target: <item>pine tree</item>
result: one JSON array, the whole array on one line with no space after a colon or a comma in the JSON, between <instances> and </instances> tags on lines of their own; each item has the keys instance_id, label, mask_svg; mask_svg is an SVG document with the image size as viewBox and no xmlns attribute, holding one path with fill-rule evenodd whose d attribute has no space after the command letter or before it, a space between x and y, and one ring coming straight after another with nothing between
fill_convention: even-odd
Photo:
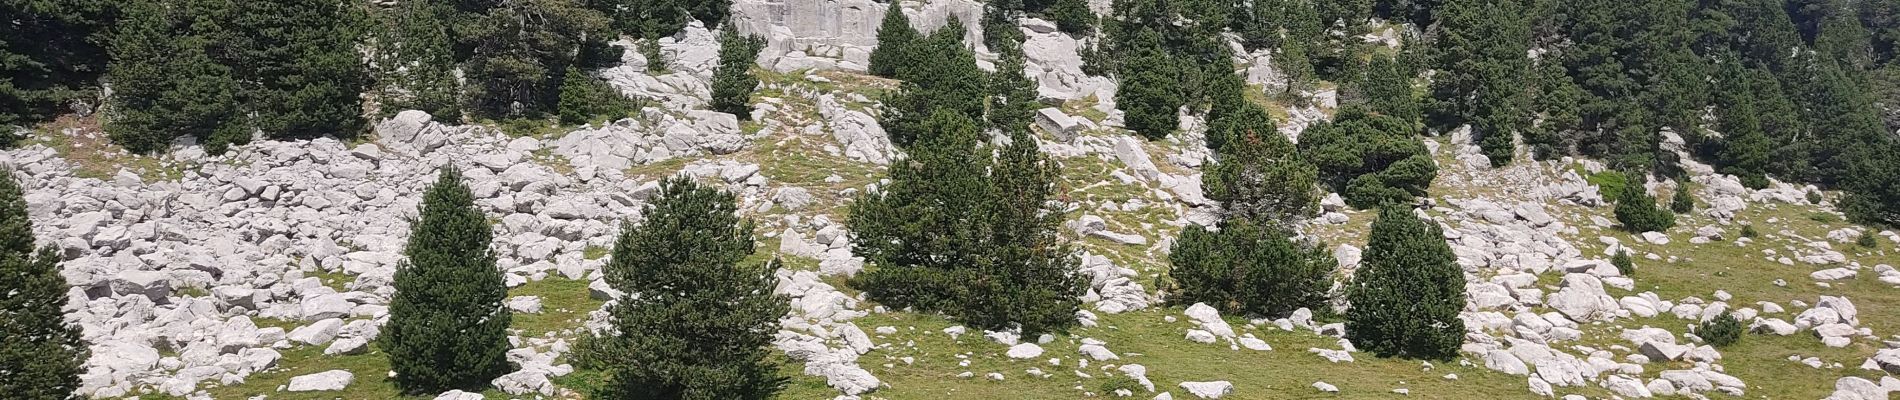
<instances>
[{"instance_id":1,"label":"pine tree","mask_svg":"<svg viewBox=\"0 0 1900 400\"><path fill-rule=\"evenodd\" d=\"M1151 140L1158 140L1166 137L1179 127L1178 110L1185 102L1180 92L1180 68L1177 61L1157 47L1149 47L1138 51L1126 62L1121 77L1121 87L1117 97L1119 106L1125 113L1125 124L1127 128ZM1152 32L1144 33L1153 36Z\"/></svg>"},{"instance_id":2,"label":"pine tree","mask_svg":"<svg viewBox=\"0 0 1900 400\"><path fill-rule=\"evenodd\" d=\"M750 70L755 63L764 43L762 39L739 34L732 25L727 25L721 30L719 63L714 72L711 108L716 111L731 113L743 121L751 118L750 96L758 84L758 79L750 74Z\"/></svg>"},{"instance_id":3,"label":"pine tree","mask_svg":"<svg viewBox=\"0 0 1900 400\"><path fill-rule=\"evenodd\" d=\"M1074 325L1081 298L1089 282L1075 271L1077 262L1070 247L1059 237L1065 214L1050 205L1055 196L1053 183L1060 175L1060 168L1042 154L1025 124L1001 128L1010 133L1011 142L1000 149L991 172L994 199L988 202L993 223L990 251L995 262L982 272L983 284L975 285L978 289L962 317L974 326L1003 327L1015 324L1025 332L1053 332Z\"/></svg>"},{"instance_id":4,"label":"pine tree","mask_svg":"<svg viewBox=\"0 0 1900 400\"><path fill-rule=\"evenodd\" d=\"M1248 219L1259 225L1285 227L1312 214L1317 206L1316 190L1317 170L1302 159L1292 144L1275 130L1265 111L1260 106L1249 103L1242 106L1239 112L1210 123L1209 138L1222 137L1227 145L1217 150L1220 159L1203 178L1208 198L1221 202L1228 217Z\"/></svg>"},{"instance_id":5,"label":"pine tree","mask_svg":"<svg viewBox=\"0 0 1900 400\"><path fill-rule=\"evenodd\" d=\"M573 0L525 0L516 2L503 2L468 23L466 41L473 44L472 54L466 63L470 111L481 117L500 119L515 118L539 118L558 111L560 87L568 67L585 68L588 60L580 57L609 36L608 19L596 11L582 7Z\"/></svg>"},{"instance_id":6,"label":"pine tree","mask_svg":"<svg viewBox=\"0 0 1900 400\"><path fill-rule=\"evenodd\" d=\"M1087 0L1055 0L1047 11L1049 17L1054 20L1059 31L1075 36L1088 36L1094 32L1098 17L1089 9Z\"/></svg>"},{"instance_id":7,"label":"pine tree","mask_svg":"<svg viewBox=\"0 0 1900 400\"><path fill-rule=\"evenodd\" d=\"M426 193L404 252L406 261L397 267L387 323L382 330L381 348L388 356L396 385L407 393L437 393L452 389L475 390L486 387L491 380L510 371L506 353L510 348L506 331L513 319L502 303L507 294L502 273L491 250L492 228L474 200L458 169L446 167Z\"/></svg>"},{"instance_id":8,"label":"pine tree","mask_svg":"<svg viewBox=\"0 0 1900 400\"><path fill-rule=\"evenodd\" d=\"M562 124L576 125L598 121L603 119L611 121L632 116L637 110L632 101L625 98L604 81L584 73L573 67L569 67L562 81L558 109L559 119Z\"/></svg>"},{"instance_id":9,"label":"pine tree","mask_svg":"<svg viewBox=\"0 0 1900 400\"><path fill-rule=\"evenodd\" d=\"M1434 13L1440 20L1440 36L1436 42L1439 75L1434 75L1431 90L1434 102L1432 126L1445 131L1467 124L1471 125L1476 140L1494 166L1510 164L1514 155L1512 136L1528 122L1523 89L1529 81L1525 77L1532 67L1526 53L1530 41L1530 23L1516 0L1449 0L1445 8Z\"/></svg>"},{"instance_id":10,"label":"pine tree","mask_svg":"<svg viewBox=\"0 0 1900 400\"><path fill-rule=\"evenodd\" d=\"M1633 185L1621 191L1617 198L1614 213L1618 221L1622 223L1627 230L1633 233L1638 233L1654 231L1662 231L1674 226L1675 218L1669 211L1658 208L1654 198L1648 195L1640 185Z\"/></svg>"},{"instance_id":11,"label":"pine tree","mask_svg":"<svg viewBox=\"0 0 1900 400\"><path fill-rule=\"evenodd\" d=\"M1694 209L1694 202L1693 198L1690 194L1690 190L1686 183L1679 185L1672 197L1672 201L1670 207L1672 211L1678 214L1688 213Z\"/></svg>"},{"instance_id":12,"label":"pine tree","mask_svg":"<svg viewBox=\"0 0 1900 400\"><path fill-rule=\"evenodd\" d=\"M391 12L378 33L378 45L380 49L376 72L384 113L391 114L406 109L420 110L429 113L438 120L455 121L460 120L462 95L461 84L453 73L456 63L451 25L448 20L455 12L446 6L433 1L406 1Z\"/></svg>"},{"instance_id":13,"label":"pine tree","mask_svg":"<svg viewBox=\"0 0 1900 400\"><path fill-rule=\"evenodd\" d=\"M53 247L47 246L34 253L34 240L21 186L14 180L12 170L0 167L0 391L19 399L68 399L79 388L83 362L89 358L89 349L82 339L79 327L67 321L64 311L70 286L60 274L60 258Z\"/></svg>"},{"instance_id":14,"label":"pine tree","mask_svg":"<svg viewBox=\"0 0 1900 400\"><path fill-rule=\"evenodd\" d=\"M879 191L862 195L852 202L848 225L855 236L852 250L876 267L855 278L852 285L865 291L872 299L892 308L914 307L920 310L959 310L970 282L974 282L988 248L985 239L993 233L986 218L968 218L969 210L981 210L992 197L986 175L990 161L978 152L982 132L969 117L950 111L938 111L919 126L922 131L935 133L917 138L915 143L906 148L909 158L893 162L889 171L891 182Z\"/></svg>"},{"instance_id":15,"label":"pine tree","mask_svg":"<svg viewBox=\"0 0 1900 400\"><path fill-rule=\"evenodd\" d=\"M1034 116L1039 106L1036 82L1024 74L1026 58L1020 41L1004 41L993 47L999 55L996 72L990 74L989 81L990 106L987 115L990 126L1006 130L1018 127L1025 128L1034 122Z\"/></svg>"},{"instance_id":16,"label":"pine tree","mask_svg":"<svg viewBox=\"0 0 1900 400\"><path fill-rule=\"evenodd\" d=\"M200 2L166 5L153 0L137 0L122 5L126 16L113 33L111 47L113 62L109 65L105 79L113 85L112 107L105 128L112 141L136 153L155 153L163 150L179 137L196 137L211 154L220 154L231 144L243 144L250 139L249 129L242 123L238 100L239 86L230 69L212 59L207 52L207 35L218 31L210 19L186 20L185 15L215 15L217 11Z\"/></svg>"},{"instance_id":17,"label":"pine tree","mask_svg":"<svg viewBox=\"0 0 1900 400\"><path fill-rule=\"evenodd\" d=\"M1388 116L1369 113L1360 107L1347 107L1336 114L1334 121L1313 126L1301 135L1298 145L1301 154L1318 168L1318 181L1343 196L1349 205L1359 208L1372 208L1391 203L1409 203L1415 197L1424 195L1437 174L1436 165L1423 146L1413 136L1414 124Z\"/></svg>"},{"instance_id":18,"label":"pine tree","mask_svg":"<svg viewBox=\"0 0 1900 400\"><path fill-rule=\"evenodd\" d=\"M1412 84L1412 74L1401 67L1400 63L1391 56L1374 56L1367 69L1366 78L1362 91L1367 107L1381 114L1390 116L1406 121L1417 121L1420 117L1419 105Z\"/></svg>"},{"instance_id":19,"label":"pine tree","mask_svg":"<svg viewBox=\"0 0 1900 400\"><path fill-rule=\"evenodd\" d=\"M777 366L767 360L778 319L789 310L785 298L774 294L776 262L742 262L754 252L752 222L738 218L734 195L677 176L663 182L659 195L645 209L643 223L623 228L603 272L609 285L626 294L607 308L613 330L588 344L585 363L607 370L611 377L599 395L606 398L660 399L770 399L782 384Z\"/></svg>"},{"instance_id":20,"label":"pine tree","mask_svg":"<svg viewBox=\"0 0 1900 400\"><path fill-rule=\"evenodd\" d=\"M877 47L870 53L868 70L873 75L889 78L896 78L899 70L919 61L911 53L911 47L921 40L921 34L911 25L907 16L903 13L900 5L893 3L888 6L877 34Z\"/></svg>"},{"instance_id":21,"label":"pine tree","mask_svg":"<svg viewBox=\"0 0 1900 400\"><path fill-rule=\"evenodd\" d=\"M983 133L974 120L958 112L940 110L918 126L927 133L907 148L909 158L892 163L890 184L853 202L848 223L854 235L854 253L863 255L874 268L852 279L850 283L884 306L943 312L971 326L986 329L1022 328L1026 332L1054 331L1070 325L1085 283L1073 274L1073 258L1057 234L1062 214L1047 205L1053 194L1054 165L1042 158L1025 126L1011 129L1011 144L1002 149L1000 159L993 159L989 148L982 146Z\"/></svg>"},{"instance_id":22,"label":"pine tree","mask_svg":"<svg viewBox=\"0 0 1900 400\"><path fill-rule=\"evenodd\" d=\"M0 42L0 61L0 88L0 144L0 148L8 147L11 137L10 126L23 126L53 118L69 100L86 100L109 59L104 46L105 36L114 19L114 3L101 0L66 0L62 1L0 1Z\"/></svg>"},{"instance_id":23,"label":"pine tree","mask_svg":"<svg viewBox=\"0 0 1900 400\"><path fill-rule=\"evenodd\" d=\"M1346 315L1347 338L1359 348L1381 356L1436 360L1447 360L1456 357L1464 335L1464 323L1458 317L1465 304L1465 277L1438 224L1416 217L1409 206L1389 206L1382 209L1372 228L1364 258L1347 290L1351 306Z\"/></svg>"},{"instance_id":24,"label":"pine tree","mask_svg":"<svg viewBox=\"0 0 1900 400\"><path fill-rule=\"evenodd\" d=\"M899 91L884 103L885 111L882 122L895 145L905 149L922 136L935 134L919 126L936 111L950 111L959 113L972 120L983 121L989 92L988 74L977 66L974 53L965 46L963 40L964 26L954 17L950 17L946 26L934 32L930 36L910 45L906 53L920 61L900 66L896 72L896 78L904 81Z\"/></svg>"},{"instance_id":25,"label":"pine tree","mask_svg":"<svg viewBox=\"0 0 1900 400\"><path fill-rule=\"evenodd\" d=\"M1326 291L1330 288L1330 275L1338 262L1317 246L1302 248L1290 239L1291 231L1262 226L1244 218L1230 218L1223 221L1218 231L1210 231L1199 225L1189 226L1177 240L1169 256L1172 267L1169 274L1179 285L1179 292L1173 295L1171 301L1181 304L1206 303L1228 313L1269 316L1285 315L1303 307L1316 308L1324 304Z\"/></svg>"},{"instance_id":26,"label":"pine tree","mask_svg":"<svg viewBox=\"0 0 1900 400\"><path fill-rule=\"evenodd\" d=\"M360 97L369 82L361 55L357 52L359 16L355 3L339 0L257 0L237 2L228 24L230 28L216 38L228 53L222 61L245 85L240 94L254 120L255 128L274 138L307 139L321 136L354 137L365 128Z\"/></svg>"},{"instance_id":27,"label":"pine tree","mask_svg":"<svg viewBox=\"0 0 1900 400\"><path fill-rule=\"evenodd\" d=\"M1618 271L1621 276L1633 276L1634 268L1632 260L1627 249L1619 251L1611 257L1610 262Z\"/></svg>"}]
</instances>

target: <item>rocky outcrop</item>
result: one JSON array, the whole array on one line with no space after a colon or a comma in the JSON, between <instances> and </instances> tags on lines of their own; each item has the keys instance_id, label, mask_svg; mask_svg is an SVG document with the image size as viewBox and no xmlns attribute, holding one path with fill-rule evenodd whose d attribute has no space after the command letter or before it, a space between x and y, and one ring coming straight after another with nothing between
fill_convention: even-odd
<instances>
[{"instance_id":1,"label":"rocky outcrop","mask_svg":"<svg viewBox=\"0 0 1900 400\"><path fill-rule=\"evenodd\" d=\"M838 69L850 71L864 71L868 65L869 55L876 45L876 36L889 4L865 0L832 0L812 1L790 0L740 0L732 3L730 20L740 33L765 38L767 47L761 51L758 65L781 72L809 69ZM982 4L972 0L933 0L925 2L903 2L912 26L923 32L930 32L946 25L951 16L957 17L966 28L965 43L981 43L981 28Z\"/></svg>"}]
</instances>

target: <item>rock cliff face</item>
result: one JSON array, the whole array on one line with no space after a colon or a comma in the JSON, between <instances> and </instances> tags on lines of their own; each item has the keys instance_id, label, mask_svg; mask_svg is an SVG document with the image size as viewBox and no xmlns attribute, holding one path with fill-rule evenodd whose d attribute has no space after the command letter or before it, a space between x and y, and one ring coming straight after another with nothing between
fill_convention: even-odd
<instances>
[{"instance_id":1,"label":"rock cliff face","mask_svg":"<svg viewBox=\"0 0 1900 400\"><path fill-rule=\"evenodd\" d=\"M877 32L889 5L868 0L740 0L733 3L731 20L739 32L765 38L768 46L760 54L759 65L781 72L809 69L840 69L850 71L866 71L870 51L875 48ZM983 13L981 3L971 0L932 0L923 3L907 2L904 10L915 28L923 32L933 31L946 25L951 16L958 17L966 29L965 43L981 43L980 17Z\"/></svg>"}]
</instances>

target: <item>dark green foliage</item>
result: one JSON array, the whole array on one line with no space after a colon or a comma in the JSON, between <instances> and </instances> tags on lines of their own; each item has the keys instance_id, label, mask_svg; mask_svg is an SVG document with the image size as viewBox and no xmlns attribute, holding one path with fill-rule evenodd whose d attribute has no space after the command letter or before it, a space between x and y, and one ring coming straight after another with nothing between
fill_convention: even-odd
<instances>
[{"instance_id":1,"label":"dark green foliage","mask_svg":"<svg viewBox=\"0 0 1900 400\"><path fill-rule=\"evenodd\" d=\"M1855 172L1850 174L1858 179L1849 183L1847 192L1841 199L1841 208L1850 219L1860 223L1891 226L1900 226L1900 155L1900 143L1889 143L1884 158L1866 160L1855 165Z\"/></svg>"},{"instance_id":2,"label":"dark green foliage","mask_svg":"<svg viewBox=\"0 0 1900 400\"><path fill-rule=\"evenodd\" d=\"M1437 360L1448 360L1456 356L1463 339L1464 323L1457 316L1465 304L1464 274L1437 224L1414 216L1411 207L1395 205L1383 208L1373 225L1364 258L1347 290L1351 307L1346 314L1347 338L1359 348L1381 356Z\"/></svg>"},{"instance_id":3,"label":"dark green foliage","mask_svg":"<svg viewBox=\"0 0 1900 400\"><path fill-rule=\"evenodd\" d=\"M988 79L989 107L986 117L991 126L1007 132L1016 129L1025 129L1033 123L1036 110L1043 106L1038 102L1037 83L1024 73L1026 59L1020 40L1002 41L991 47L999 56L996 71L990 74Z\"/></svg>"},{"instance_id":4,"label":"dark green foliage","mask_svg":"<svg viewBox=\"0 0 1900 400\"><path fill-rule=\"evenodd\" d=\"M436 120L455 121L460 120L462 95L461 86L453 72L458 61L455 57L453 36L448 18L454 15L454 11L445 5L430 1L405 1L385 16L376 37L381 50L374 74L378 82L384 114L390 114L407 109L415 109L430 113Z\"/></svg>"},{"instance_id":5,"label":"dark green foliage","mask_svg":"<svg viewBox=\"0 0 1900 400\"><path fill-rule=\"evenodd\" d=\"M986 0L983 14L979 21L983 32L982 38L984 45L993 50L1008 42L1022 42L1026 38L1019 27L1023 12L1023 5L1021 0Z\"/></svg>"},{"instance_id":6,"label":"dark green foliage","mask_svg":"<svg viewBox=\"0 0 1900 400\"><path fill-rule=\"evenodd\" d=\"M1439 73L1432 79L1432 125L1445 132L1467 124L1471 126L1474 139L1495 166L1508 165L1514 157L1513 135L1529 124L1525 92L1531 65L1526 53L1530 40L1530 20L1522 10L1521 2L1512 0L1448 0L1443 9L1433 11L1440 21L1439 34L1435 46Z\"/></svg>"},{"instance_id":7,"label":"dark green foliage","mask_svg":"<svg viewBox=\"0 0 1900 400\"><path fill-rule=\"evenodd\" d=\"M1740 340L1744 329L1742 323L1735 317L1725 310L1722 314L1700 324L1696 332L1707 344L1720 348L1729 346Z\"/></svg>"},{"instance_id":8,"label":"dark green foliage","mask_svg":"<svg viewBox=\"0 0 1900 400\"><path fill-rule=\"evenodd\" d=\"M1535 69L1533 92L1529 104L1531 111L1540 117L1535 123L1520 131L1524 142L1534 157L1542 160L1573 153L1578 134L1575 130L1582 123L1578 104L1585 95L1583 91L1569 75L1562 65L1554 61L1547 60L1539 63Z\"/></svg>"},{"instance_id":9,"label":"dark green foliage","mask_svg":"<svg viewBox=\"0 0 1900 400\"><path fill-rule=\"evenodd\" d=\"M966 313L964 319L979 326L997 326L1018 325L1026 332L1058 331L1074 324L1080 297L1088 287L1087 278L1074 273L1075 259L1070 248L1059 236L1065 215L1048 204L1056 197L1054 183L1061 173L1059 167L1042 154L1025 125L1002 128L1011 133L1010 143L998 150L990 178L996 198L990 202L993 234L990 240L992 261L976 285L972 285L973 297L969 307L983 307L992 311Z\"/></svg>"},{"instance_id":10,"label":"dark green foliage","mask_svg":"<svg viewBox=\"0 0 1900 400\"><path fill-rule=\"evenodd\" d=\"M904 81L899 91L886 101L883 123L894 144L900 147L908 147L919 138L932 132L921 127L922 121L938 111L956 112L973 120L984 121L986 105L989 94L988 74L977 66L973 52L965 47L963 40L963 25L953 17L948 25L909 47L906 51L913 57L917 57L918 62L902 65L896 72L896 78Z\"/></svg>"},{"instance_id":11,"label":"dark green foliage","mask_svg":"<svg viewBox=\"0 0 1900 400\"><path fill-rule=\"evenodd\" d=\"M1741 228L1739 235L1746 238L1753 238L1758 236L1758 232L1752 224L1744 224Z\"/></svg>"},{"instance_id":12,"label":"dark green foliage","mask_svg":"<svg viewBox=\"0 0 1900 400\"><path fill-rule=\"evenodd\" d=\"M852 203L848 224L855 236L854 251L876 267L853 279L851 283L885 306L943 312L980 329L1004 329L1018 323L1027 332L1057 331L1075 322L1073 316L1085 284L1073 272L1073 260L1056 235L1062 214L1046 207L1053 194L1054 165L1041 158L1032 139L1021 129L1013 130L1011 143L994 159L975 121L959 112L939 111L917 126L923 134L906 149L909 157L891 165L891 183L878 192L863 195Z\"/></svg>"},{"instance_id":13,"label":"dark green foliage","mask_svg":"<svg viewBox=\"0 0 1900 400\"><path fill-rule=\"evenodd\" d=\"M1772 161L1770 153L1772 145L1768 130L1772 125L1763 123L1766 118L1761 114L1762 108L1773 107L1767 104L1769 98L1785 99L1780 92L1779 84L1757 72L1744 69L1739 61L1733 60L1722 65L1721 84L1728 90L1718 91L1715 98L1719 129L1725 135L1714 155L1721 172L1738 176L1745 187L1760 189L1768 185L1766 174Z\"/></svg>"},{"instance_id":14,"label":"dark green foliage","mask_svg":"<svg viewBox=\"0 0 1900 400\"><path fill-rule=\"evenodd\" d=\"M1265 111L1256 105L1246 104L1237 112L1212 124L1208 137L1224 137L1226 145L1218 150L1219 160L1204 177L1207 195L1211 199L1222 202L1228 217L1252 220L1259 224L1278 227L1286 227L1313 214L1317 208L1317 169L1303 160L1292 144L1274 128Z\"/></svg>"},{"instance_id":15,"label":"dark green foliage","mask_svg":"<svg viewBox=\"0 0 1900 400\"><path fill-rule=\"evenodd\" d=\"M755 251L752 221L737 218L735 198L729 193L694 183L690 178L677 177L664 181L657 197L647 207L639 226L627 221L615 244L610 262L602 269L609 286L626 294L608 308L613 331L584 343L584 364L609 371L611 378L598 396L605 398L650 399L769 399L783 384L776 365L767 361L778 318L789 310L785 298L774 294L776 262L742 262Z\"/></svg>"},{"instance_id":16,"label":"dark green foliage","mask_svg":"<svg viewBox=\"0 0 1900 400\"><path fill-rule=\"evenodd\" d=\"M1417 121L1421 115L1412 82L1412 74L1403 68L1394 57L1375 55L1367 68L1365 80L1361 85L1360 92L1364 98L1363 102L1367 108L1383 115L1390 116L1405 121Z\"/></svg>"},{"instance_id":17,"label":"dark green foliage","mask_svg":"<svg viewBox=\"0 0 1900 400\"><path fill-rule=\"evenodd\" d=\"M1615 216L1629 232L1636 233L1667 230L1675 225L1675 216L1670 211L1658 208L1654 199L1646 193L1640 185L1633 185L1622 190L1616 198Z\"/></svg>"},{"instance_id":18,"label":"dark green foliage","mask_svg":"<svg viewBox=\"0 0 1900 400\"><path fill-rule=\"evenodd\" d=\"M55 117L70 102L90 103L88 97L97 77L104 72L108 57L104 45L107 31L115 19L113 2L98 0L9 0L0 2L0 135L0 148L4 148L12 125L26 126Z\"/></svg>"},{"instance_id":19,"label":"dark green foliage","mask_svg":"<svg viewBox=\"0 0 1900 400\"><path fill-rule=\"evenodd\" d=\"M575 125L600 121L604 119L609 121L632 116L638 111L633 101L624 97L606 82L602 80L581 72L577 68L569 67L561 83L558 107L559 120L562 124Z\"/></svg>"},{"instance_id":20,"label":"dark green foliage","mask_svg":"<svg viewBox=\"0 0 1900 400\"><path fill-rule=\"evenodd\" d=\"M216 54L244 84L240 93L255 128L272 138L307 139L323 136L354 137L365 128L360 97L367 87L368 78L361 54L357 51L362 17L356 3L344 0L257 0L236 2L223 34L214 38L221 54Z\"/></svg>"},{"instance_id":21,"label":"dark green foliage","mask_svg":"<svg viewBox=\"0 0 1900 400\"><path fill-rule=\"evenodd\" d=\"M443 168L436 183L427 190L404 252L406 258L394 275L395 293L390 300L389 319L379 340L395 375L393 380L405 393L438 393L452 389L479 390L488 386L491 380L512 370L505 353L511 348L506 331L513 318L502 302L507 295L502 273L491 250L492 229L485 215L473 204L473 196L456 168Z\"/></svg>"},{"instance_id":22,"label":"dark green foliage","mask_svg":"<svg viewBox=\"0 0 1900 400\"><path fill-rule=\"evenodd\" d=\"M1413 124L1388 116L1368 113L1355 107L1341 110L1332 122L1315 125L1302 134L1299 146L1300 152L1318 168L1318 181L1344 196L1348 203L1359 208L1372 208L1388 203L1409 203L1413 197L1422 196L1436 177L1437 169L1423 145L1412 136Z\"/></svg>"},{"instance_id":23,"label":"dark green foliage","mask_svg":"<svg viewBox=\"0 0 1900 400\"><path fill-rule=\"evenodd\" d=\"M868 71L873 75L895 79L900 68L906 68L921 61L911 54L911 48L921 40L922 35L910 25L908 17L901 11L901 7L894 4L887 9L877 34L877 46L869 56Z\"/></svg>"},{"instance_id":24,"label":"dark green foliage","mask_svg":"<svg viewBox=\"0 0 1900 400\"><path fill-rule=\"evenodd\" d=\"M895 307L915 306L926 309L941 307L955 296L933 297L949 291L921 283L953 283L964 279L940 279L939 275L971 272L983 250L981 237L987 234L980 218L962 218L980 208L989 192L984 178L989 162L977 153L981 131L966 117L952 112L938 112L922 125L935 134L919 137L917 143L907 149L908 158L890 166L891 183L878 192L860 197L852 203L849 224L857 239L853 241L854 252L881 268L858 277L861 283L853 285L864 289L884 304ZM895 286L886 288L873 284L886 280L923 281L912 287ZM920 296L907 298L898 291L903 289L916 290Z\"/></svg>"},{"instance_id":25,"label":"dark green foliage","mask_svg":"<svg viewBox=\"0 0 1900 400\"><path fill-rule=\"evenodd\" d=\"M43 247L36 253L23 192L8 168L0 168L0 391L13 398L28 399L68 399L79 388L83 362L90 356L78 326L67 322L63 309L67 302L66 294L70 287L59 272L61 259L53 247Z\"/></svg>"},{"instance_id":26,"label":"dark green foliage","mask_svg":"<svg viewBox=\"0 0 1900 400\"><path fill-rule=\"evenodd\" d=\"M190 15L216 12L201 2L186 2L172 7L151 0L130 1L122 6L126 16L114 30L111 49L114 62L110 64L106 78L115 92L105 127L112 141L136 153L152 153L164 150L173 140L183 137L198 138L212 154L221 154L228 145L248 142L251 132L241 120L238 83L230 68L220 64L207 53L211 38L219 29L210 21L186 18Z\"/></svg>"},{"instance_id":27,"label":"dark green foliage","mask_svg":"<svg viewBox=\"0 0 1900 400\"><path fill-rule=\"evenodd\" d=\"M1622 276L1633 276L1634 268L1631 258L1627 250L1622 250L1613 255L1610 261L1612 265L1617 269Z\"/></svg>"},{"instance_id":28,"label":"dark green foliage","mask_svg":"<svg viewBox=\"0 0 1900 400\"><path fill-rule=\"evenodd\" d=\"M578 57L591 41L604 40L608 35L608 20L596 11L581 7L572 0L524 0L501 3L468 22L462 40L472 45L472 54L466 63L470 111L480 116L494 119L539 118L558 111L561 84L569 67L583 68L588 66Z\"/></svg>"},{"instance_id":29,"label":"dark green foliage","mask_svg":"<svg viewBox=\"0 0 1900 400\"><path fill-rule=\"evenodd\" d=\"M1674 213L1683 214L1693 211L1695 203L1693 198L1690 194L1690 190L1686 184L1681 184L1675 191L1672 197L1670 208Z\"/></svg>"},{"instance_id":30,"label":"dark green foliage","mask_svg":"<svg viewBox=\"0 0 1900 400\"><path fill-rule=\"evenodd\" d=\"M1055 0L1047 11L1048 17L1056 23L1059 31L1076 36L1086 36L1094 33L1098 17L1089 9L1087 0Z\"/></svg>"},{"instance_id":31,"label":"dark green foliage","mask_svg":"<svg viewBox=\"0 0 1900 400\"><path fill-rule=\"evenodd\" d=\"M1877 238L1873 231L1874 230L1865 230L1855 241L1856 245L1865 248L1871 249L1878 246Z\"/></svg>"},{"instance_id":32,"label":"dark green foliage","mask_svg":"<svg viewBox=\"0 0 1900 400\"><path fill-rule=\"evenodd\" d=\"M1198 225L1187 227L1176 242L1169 257L1173 266L1169 274L1180 286L1170 300L1180 304L1206 303L1228 313L1269 316L1281 316L1300 308L1319 308L1326 300L1326 291L1331 287L1330 276L1338 262L1320 246L1299 246L1292 241L1290 231L1261 226L1243 218L1229 218L1222 223L1219 231L1210 231Z\"/></svg>"},{"instance_id":33,"label":"dark green foliage","mask_svg":"<svg viewBox=\"0 0 1900 400\"><path fill-rule=\"evenodd\" d=\"M1823 196L1817 191L1808 191L1805 196L1805 199L1808 203L1818 205L1823 202Z\"/></svg>"},{"instance_id":34,"label":"dark green foliage","mask_svg":"<svg viewBox=\"0 0 1900 400\"><path fill-rule=\"evenodd\" d=\"M1561 60L1584 95L1577 107L1582 124L1569 132L1576 135L1566 139L1581 154L1605 158L1613 167L1644 172L1671 164L1659 150L1657 131L1666 126L1677 132L1693 132L1707 100L1706 61L1691 52L1694 29L1689 28L1690 3L1677 1L1631 2L1608 0L1583 0L1565 5L1557 15L1562 18L1553 24L1574 43L1561 54ZM1785 57L1786 47L1779 49Z\"/></svg>"},{"instance_id":35,"label":"dark green foliage","mask_svg":"<svg viewBox=\"0 0 1900 400\"><path fill-rule=\"evenodd\" d=\"M713 110L733 114L743 121L751 118L750 96L758 84L758 79L749 73L764 45L763 39L739 34L730 24L721 30L721 47L718 66L714 71L711 107Z\"/></svg>"},{"instance_id":36,"label":"dark green foliage","mask_svg":"<svg viewBox=\"0 0 1900 400\"><path fill-rule=\"evenodd\" d=\"M1179 90L1179 61L1159 51L1146 51L1136 55L1125 64L1120 90L1117 94L1118 107L1125 112L1125 127L1151 140L1158 140L1166 137L1179 127L1178 110L1184 101Z\"/></svg>"},{"instance_id":37,"label":"dark green foliage","mask_svg":"<svg viewBox=\"0 0 1900 400\"><path fill-rule=\"evenodd\" d=\"M707 28L716 27L729 16L731 0L586 0L587 7L610 19L610 25L616 32L644 39L657 39L675 35L695 19L702 21Z\"/></svg>"}]
</instances>

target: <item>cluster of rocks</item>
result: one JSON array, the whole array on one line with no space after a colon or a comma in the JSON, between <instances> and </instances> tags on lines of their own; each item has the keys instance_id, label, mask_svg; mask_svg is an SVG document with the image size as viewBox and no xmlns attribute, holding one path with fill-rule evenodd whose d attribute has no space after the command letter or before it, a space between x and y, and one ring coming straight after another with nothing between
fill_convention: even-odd
<instances>
[{"instance_id":1,"label":"cluster of rocks","mask_svg":"<svg viewBox=\"0 0 1900 400\"><path fill-rule=\"evenodd\" d=\"M578 170L587 170L603 174L616 174L632 166L658 162L680 157L729 154L741 150L750 140L739 132L737 118L731 114L702 110L688 110L680 112L681 116L658 108L645 108L640 119L627 118L599 127L586 126L570 132L548 144L549 151L566 159L569 165Z\"/></svg>"},{"instance_id":2,"label":"cluster of rocks","mask_svg":"<svg viewBox=\"0 0 1900 400\"><path fill-rule=\"evenodd\" d=\"M651 139L653 153L700 154L734 151L746 141L736 135L684 134L681 130L736 130L729 114L681 118L651 114L661 125L627 121L601 129L584 129L549 143L533 138L512 138L491 129L443 125L420 111L406 111L377 125L376 141L352 146L327 138L304 142L259 142L215 159L187 146L169 156L185 168L180 179L151 181L124 171L106 181L75 177L76 167L48 147L33 145L0 153L0 163L14 165L26 189L38 236L63 251L74 316L95 348L81 393L110 398L152 388L169 395L188 396L205 383L232 384L277 364L282 350L298 346L323 346L327 355L361 354L385 318L394 272L421 192L441 165L461 168L480 208L497 217L494 251L511 287L551 276L596 280L603 261L583 258L585 248L610 246L619 221L638 216L646 198L658 190L657 182L622 176L626 165L662 159L645 155L633 141ZM757 165L702 161L687 165L681 173L723 185L740 196L748 210L775 205ZM519 357L523 373L511 374L503 389L551 394L546 378L562 369L523 361L552 358ZM586 163L565 173L536 161L539 151L565 155ZM510 308L535 313L537 299L511 299ZM258 319L294 322L294 326L258 328ZM347 381L332 373L319 382Z\"/></svg>"},{"instance_id":3,"label":"cluster of rocks","mask_svg":"<svg viewBox=\"0 0 1900 400\"><path fill-rule=\"evenodd\" d=\"M720 47L716 35L697 21L693 21L674 36L661 38L655 41L660 49L661 60L648 60L645 53L638 48L643 44L628 40L615 41L611 45L623 48L621 64L599 71L600 77L628 97L658 102L664 109L681 110L702 108L711 101L711 75L717 66ZM662 62L664 74L651 75L651 63Z\"/></svg>"}]
</instances>

